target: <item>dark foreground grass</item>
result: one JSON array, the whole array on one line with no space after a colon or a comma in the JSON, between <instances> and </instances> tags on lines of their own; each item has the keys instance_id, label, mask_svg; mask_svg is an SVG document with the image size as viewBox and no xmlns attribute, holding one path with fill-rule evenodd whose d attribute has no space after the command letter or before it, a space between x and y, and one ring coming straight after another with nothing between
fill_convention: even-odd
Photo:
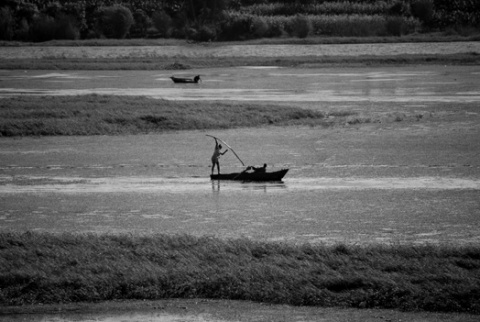
<instances>
[{"instance_id":1,"label":"dark foreground grass","mask_svg":"<svg viewBox=\"0 0 480 322\"><path fill-rule=\"evenodd\" d=\"M411 245L367 246L338 245L332 246L295 245L260 242L244 239L224 240L208 237L153 235L146 236L118 235L26 233L5 233L0 233L0 305L14 305L131 299L200 298L247 300L298 305L333 306L371 308L391 308L409 310L480 313L480 248L476 246L455 247L443 246L415 246Z\"/></svg>"},{"instance_id":2,"label":"dark foreground grass","mask_svg":"<svg viewBox=\"0 0 480 322\"><path fill-rule=\"evenodd\" d=\"M323 113L295 107L285 107L245 103L197 102L176 102L140 97L131 97L89 95L85 96L49 97L23 97L1 98L0 103L0 135L5 137L16 136L85 135L108 135L150 133L179 130L212 129L221 129L250 126L304 124L316 125L325 123Z\"/></svg>"}]
</instances>

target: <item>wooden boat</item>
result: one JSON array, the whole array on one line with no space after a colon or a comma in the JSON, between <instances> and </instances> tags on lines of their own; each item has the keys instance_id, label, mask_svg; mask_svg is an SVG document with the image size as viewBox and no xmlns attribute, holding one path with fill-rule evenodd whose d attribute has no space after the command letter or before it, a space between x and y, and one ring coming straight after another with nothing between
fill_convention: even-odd
<instances>
[{"instance_id":1,"label":"wooden boat","mask_svg":"<svg viewBox=\"0 0 480 322\"><path fill-rule=\"evenodd\" d=\"M199 74L192 79L193 78L188 78L176 77L174 76L170 77L174 83L198 83L200 79L201 80Z\"/></svg>"},{"instance_id":2,"label":"wooden boat","mask_svg":"<svg viewBox=\"0 0 480 322\"><path fill-rule=\"evenodd\" d=\"M255 181L259 182L276 181L281 181L288 171L288 169L283 169L278 171L272 172L246 172L246 171L238 173L220 174L215 174L210 176L212 180L225 180L248 181Z\"/></svg>"}]
</instances>

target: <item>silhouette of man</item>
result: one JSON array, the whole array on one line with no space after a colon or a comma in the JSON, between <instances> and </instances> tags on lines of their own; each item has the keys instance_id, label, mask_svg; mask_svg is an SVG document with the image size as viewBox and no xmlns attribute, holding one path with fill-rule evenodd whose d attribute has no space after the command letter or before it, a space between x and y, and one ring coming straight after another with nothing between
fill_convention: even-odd
<instances>
[{"instance_id":1,"label":"silhouette of man","mask_svg":"<svg viewBox=\"0 0 480 322\"><path fill-rule=\"evenodd\" d=\"M220 174L220 168L219 159L221 155L224 155L227 151L228 153L228 149L223 152L221 152L222 146L220 143L219 145L217 139L215 139L215 149L211 159L212 161L212 167L211 171L213 176L215 166L217 166L217 173Z\"/></svg>"}]
</instances>

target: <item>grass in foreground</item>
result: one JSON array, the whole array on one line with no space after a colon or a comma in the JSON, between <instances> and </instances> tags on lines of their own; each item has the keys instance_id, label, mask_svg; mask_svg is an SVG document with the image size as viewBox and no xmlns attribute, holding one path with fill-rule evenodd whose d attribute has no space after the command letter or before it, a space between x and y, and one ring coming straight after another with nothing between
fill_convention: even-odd
<instances>
[{"instance_id":1,"label":"grass in foreground","mask_svg":"<svg viewBox=\"0 0 480 322\"><path fill-rule=\"evenodd\" d=\"M154 235L148 236L118 235L26 233L5 233L0 233L0 305L15 305L127 299L202 298L246 300L297 305L334 306L370 308L391 308L409 310L480 313L480 248L475 246L462 247L397 245L381 246L353 246L349 245L321 246L258 242L246 239L224 240L208 237Z\"/></svg>"},{"instance_id":2,"label":"grass in foreground","mask_svg":"<svg viewBox=\"0 0 480 322\"><path fill-rule=\"evenodd\" d=\"M285 107L245 103L197 102L176 102L140 97L129 97L88 95L86 96L56 97L23 97L3 98L0 102L0 136L10 137L15 136L76 135L102 135L151 133L180 130L211 129L220 129L252 126L302 124L308 124L317 125L325 123L323 113L294 107Z\"/></svg>"}]
</instances>

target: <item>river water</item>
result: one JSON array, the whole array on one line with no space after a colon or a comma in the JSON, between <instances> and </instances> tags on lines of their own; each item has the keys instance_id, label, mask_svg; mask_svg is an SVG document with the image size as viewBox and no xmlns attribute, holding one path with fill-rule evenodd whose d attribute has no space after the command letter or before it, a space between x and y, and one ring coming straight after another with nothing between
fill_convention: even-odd
<instances>
[{"instance_id":1,"label":"river water","mask_svg":"<svg viewBox=\"0 0 480 322\"><path fill-rule=\"evenodd\" d=\"M190 131L155 135L0 139L0 230L23 230L150 234L154 233L209 235L225 238L249 238L297 243L476 243L480 241L480 167L478 155L480 148L477 105L480 101L480 66L416 66L412 67L332 68L302 69L246 67L179 71L180 76L202 74L203 82L197 85L175 85L164 71L0 71L0 97L23 95L82 95L86 94L141 95L165 99L200 100L266 101L278 104L292 104L325 111L346 109L351 112L381 115L400 113L406 122L382 123L336 128L300 127L223 130L210 132ZM283 183L263 184L228 182L210 182L209 177L213 140L205 135L212 134L227 141L247 165L268 164L268 169L290 168ZM231 152L221 159L222 172L241 171L241 165ZM416 116L422 122L412 122L408 115Z\"/></svg>"},{"instance_id":2,"label":"river water","mask_svg":"<svg viewBox=\"0 0 480 322\"><path fill-rule=\"evenodd\" d=\"M366 244L436 243L452 245L477 244L480 240L480 165L478 161L480 146L478 127L475 120L470 125L451 123L446 130L436 123L406 124L328 129L304 127L222 130L209 133L225 139L248 165L267 162L269 168L277 169L286 167L290 169L283 182L267 183L220 182L209 180L209 158L214 144L204 131L189 131L157 135L0 139L0 229L18 231L81 232L144 234L156 233L206 235L224 238L252 238L258 240L294 243L345 243ZM158 322L203 321L213 322L267 320L282 321L316 321L320 318L339 320L476 321L477 316L385 311L345 310L237 303L198 306L192 303L179 301L171 308L163 304L152 304L146 308L77 312L57 309L41 314L0 315L0 321L85 322L153 321ZM228 152L221 160L223 171L237 171L242 168L234 156Z\"/></svg>"},{"instance_id":3,"label":"river water","mask_svg":"<svg viewBox=\"0 0 480 322\"><path fill-rule=\"evenodd\" d=\"M124 136L21 138L0 138L0 231L25 231L121 233L149 234L154 233L208 235L224 238L246 238L294 243L411 243L478 244L480 240L480 134L476 105L480 100L480 69L476 66L460 67L408 67L331 69L243 68L196 70L181 72L179 76L201 74L204 82L195 87L181 87L170 82L169 73L153 71L61 71L0 71L0 96L33 95L81 95L85 94L142 95L163 99L261 101L298 105L323 110L343 108L363 113L372 110L385 113L408 110L423 115L433 115L432 122L377 124L329 129L304 127L193 131L155 135ZM283 182L269 183L218 182L209 180L209 160L214 142L204 134L212 134L222 138L232 146L246 164L268 164L268 169L290 168ZM222 321L241 315L230 311L227 319L203 312L150 312L17 315L0 317L1 321ZM124 53L118 48L54 48L32 47L22 51L0 47L0 58L82 57L97 52L98 57L122 57L133 53ZM260 53L258 47L232 46L215 51L186 48L180 54L177 48L138 48L137 56L216 55L220 57L286 53L290 47L265 46ZM479 51L477 43L458 44L443 45L436 44L375 46L377 54L438 53L440 46L444 53ZM310 47L303 55L327 55L373 53L369 46L340 46ZM437 103L453 105L447 114L456 116L449 122L436 122L435 107ZM238 171L243 168L230 152L221 159L222 172ZM457 104L471 103L469 111L454 108Z\"/></svg>"},{"instance_id":4,"label":"river water","mask_svg":"<svg viewBox=\"0 0 480 322\"><path fill-rule=\"evenodd\" d=\"M190 70L181 72L149 71L36 71L0 70L0 96L31 95L86 95L84 94L147 96L160 99L176 100L247 101L287 102L305 104L310 103L310 108L317 102L343 103L362 102L399 103L480 102L480 92L477 87L480 80L480 66L438 66L404 67L334 68L300 69L288 68L254 68L249 66L238 68L221 68ZM200 74L203 82L194 85L174 84L169 77L173 75L187 77Z\"/></svg>"},{"instance_id":5,"label":"river water","mask_svg":"<svg viewBox=\"0 0 480 322\"><path fill-rule=\"evenodd\" d=\"M290 168L282 183L250 183L209 181L210 157L214 141L199 130L159 135L1 139L0 220L3 230L31 230L61 232L136 233L143 234L155 233L209 235L224 238L251 238L269 241L328 243L477 243L480 239L480 180L477 154L480 149L477 130L462 131L461 137L471 148L454 146L460 137L433 126L411 126L408 131L343 128L337 130L303 127L223 130L211 133L227 141L247 165L268 163L268 169ZM233 154L227 153L221 160L222 172L240 171L243 167ZM434 144L439 137L446 145Z\"/></svg>"}]
</instances>

